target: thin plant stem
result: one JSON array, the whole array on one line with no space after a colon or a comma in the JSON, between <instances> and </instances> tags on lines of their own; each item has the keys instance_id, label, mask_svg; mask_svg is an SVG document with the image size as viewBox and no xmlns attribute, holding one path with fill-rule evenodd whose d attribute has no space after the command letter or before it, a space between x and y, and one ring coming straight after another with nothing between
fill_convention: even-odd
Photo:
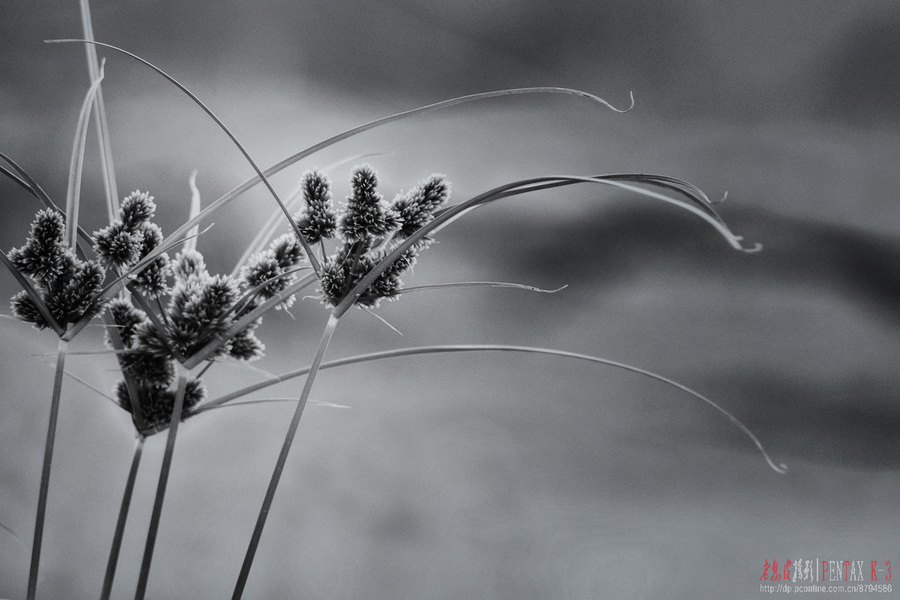
<instances>
[{"instance_id":1,"label":"thin plant stem","mask_svg":"<svg viewBox=\"0 0 900 600\"><path fill-rule=\"evenodd\" d=\"M262 533L290 450L304 409L311 391L316 376L336 327L339 321L338 317L332 314L326 326L297 404L274 469L246 553L231 600L240 600L242 596Z\"/></svg>"},{"instance_id":2,"label":"thin plant stem","mask_svg":"<svg viewBox=\"0 0 900 600\"><path fill-rule=\"evenodd\" d=\"M165 494L173 456L178 426L181 420L187 381L187 373L179 367L179 376L174 406L171 419L153 508L142 562L135 596L135 600L143 600L146 590Z\"/></svg>"},{"instance_id":3,"label":"thin plant stem","mask_svg":"<svg viewBox=\"0 0 900 600\"><path fill-rule=\"evenodd\" d=\"M138 470L141 460L145 437L138 434L135 444L132 462L128 475L111 547L100 600L109 600L117 566L120 551Z\"/></svg>"},{"instance_id":4,"label":"thin plant stem","mask_svg":"<svg viewBox=\"0 0 900 600\"><path fill-rule=\"evenodd\" d=\"M58 344L57 361L52 394L50 412L37 508L28 585L26 600L34 600L36 593L47 501L48 497L50 476L62 385L65 368L65 361L68 342L61 338Z\"/></svg>"}]
</instances>

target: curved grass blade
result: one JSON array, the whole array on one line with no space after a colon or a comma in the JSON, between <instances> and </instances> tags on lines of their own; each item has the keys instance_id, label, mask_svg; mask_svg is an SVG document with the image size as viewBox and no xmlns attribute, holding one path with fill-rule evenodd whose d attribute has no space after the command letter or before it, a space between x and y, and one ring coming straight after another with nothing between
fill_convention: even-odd
<instances>
[{"instance_id":1,"label":"curved grass blade","mask_svg":"<svg viewBox=\"0 0 900 600\"><path fill-rule=\"evenodd\" d=\"M257 400L239 401L217 406L210 409L211 410L243 406L251 406L265 404L285 403L290 402L296 402L296 398L290 397L284 397L282 398L266 398ZM351 409L351 406L329 402L310 399L306 401L308 405L315 405L330 408Z\"/></svg>"},{"instance_id":2,"label":"curved grass blade","mask_svg":"<svg viewBox=\"0 0 900 600\"><path fill-rule=\"evenodd\" d=\"M286 207L267 179L274 174L312 154L346 139L383 125L423 113L490 98L528 94L561 94L578 96L600 104L616 112L623 113L630 111L634 105L633 93L629 93L630 105L625 109L619 109L594 94L570 88L552 87L515 88L467 95L400 112L350 129L331 137L289 157L265 171L261 171L245 149L220 119L191 91L163 70L137 55L110 44L84 39L44 40L48 43L83 43L105 47L130 57L154 70L182 91L216 122L235 144L258 174L209 206L209 214L262 181L271 193L309 255L309 248ZM162 244L156 254L152 253L146 257L147 263L135 265L136 270L142 268L166 248ZM169 237L175 238L191 228L194 223L189 221ZM312 255L309 260L318 274L318 260ZM207 215L206 210L197 219Z\"/></svg>"},{"instance_id":3,"label":"curved grass blade","mask_svg":"<svg viewBox=\"0 0 900 600\"><path fill-rule=\"evenodd\" d=\"M114 165L102 87L98 87L93 108L96 127L101 165L100 164L107 204L109 223L114 221L119 211L118 195L116 182ZM97 56L96 47L86 43L85 48L89 75L92 82L102 78L102 68ZM94 40L90 9L88 0L80 0L80 11L84 38L88 40Z\"/></svg>"},{"instance_id":4,"label":"curved grass blade","mask_svg":"<svg viewBox=\"0 0 900 600\"><path fill-rule=\"evenodd\" d=\"M664 376L644 369L619 362L590 355L553 349L526 346L504 345L436 345L389 350L360 355L324 362L318 368L322 370L386 359L420 355L452 353L481 352L505 352L538 354L585 361L621 369L650 378L675 388L707 404L724 416L751 440L763 456L770 468L781 474L787 471L786 465L774 462L757 437L733 415L718 404L695 390ZM310 372L310 367L291 371L211 400L199 406L193 411L195 415L218 407L256 391L305 375Z\"/></svg>"},{"instance_id":5,"label":"curved grass blade","mask_svg":"<svg viewBox=\"0 0 900 600\"><path fill-rule=\"evenodd\" d=\"M196 184L197 171L193 170L189 178L189 186L191 190L191 200L189 212L189 220L195 219L200 212L201 206L201 201L200 192ZM198 236L199 236L199 223L196 223L188 232L185 244L185 249L191 251L195 250Z\"/></svg>"},{"instance_id":6,"label":"curved grass blade","mask_svg":"<svg viewBox=\"0 0 900 600\"><path fill-rule=\"evenodd\" d=\"M93 81L83 102L78 119L70 164L66 206L66 241L71 248L76 247L78 236L77 226L79 214L81 181L82 177L84 156L89 120L89 114L103 78L103 67L102 64L97 78Z\"/></svg>"},{"instance_id":7,"label":"curved grass blade","mask_svg":"<svg viewBox=\"0 0 900 600\"><path fill-rule=\"evenodd\" d=\"M541 189L586 183L602 184L626 190L636 194L669 203L695 214L710 224L736 249L743 251L757 251L760 246L750 249L744 248L739 237L733 234L714 210L708 206L707 198L687 193L687 188L683 194L687 201L674 198L622 181L623 175L616 175L611 178L602 175L590 177L566 176L549 176L525 179L496 187L466 201L443 210L427 225L418 230L394 249L365 276L357 284L334 309L335 314L340 317L347 311L373 282L407 250L423 238L452 219L476 206ZM647 176L639 176L638 180L643 183Z\"/></svg>"},{"instance_id":8,"label":"curved grass blade","mask_svg":"<svg viewBox=\"0 0 900 600\"><path fill-rule=\"evenodd\" d=\"M11 158L0 151L0 157L9 164L21 180L26 183L29 190L49 208L52 208L60 212L59 208L54 204L46 193L26 171Z\"/></svg>"},{"instance_id":9,"label":"curved grass blade","mask_svg":"<svg viewBox=\"0 0 900 600\"><path fill-rule=\"evenodd\" d=\"M242 154L273 197L298 237L308 255L314 269L318 274L319 266L315 258L311 253L309 246L284 203L266 176L243 145L219 117L200 100L195 94L169 74L146 60L130 52L110 44L89 40L61 39L59 40L47 40L51 43L79 43L92 44L108 48L136 60L155 71L166 79L184 93L208 115L230 139Z\"/></svg>"},{"instance_id":10,"label":"curved grass blade","mask_svg":"<svg viewBox=\"0 0 900 600\"><path fill-rule=\"evenodd\" d=\"M462 282L416 286L403 288L399 291L399 295L403 295L414 292L438 290L442 289L461 288L479 287L486 288L497 288L516 289L547 294L555 294L565 289L569 286L567 285L554 289L544 289L523 284L500 282L477 281L473 282Z\"/></svg>"}]
</instances>

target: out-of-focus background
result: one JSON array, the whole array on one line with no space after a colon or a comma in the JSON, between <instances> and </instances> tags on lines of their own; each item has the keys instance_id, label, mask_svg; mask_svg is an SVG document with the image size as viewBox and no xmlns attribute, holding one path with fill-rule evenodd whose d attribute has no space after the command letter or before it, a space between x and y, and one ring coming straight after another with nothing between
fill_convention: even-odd
<instances>
[{"instance_id":1,"label":"out-of-focus background","mask_svg":"<svg viewBox=\"0 0 900 600\"><path fill-rule=\"evenodd\" d=\"M508 87L555 85L582 88L625 107L633 90L637 107L622 116L574 97L548 96L493 100L416 117L345 141L273 179L289 192L304 169L350 161L331 170L338 199L346 195L349 165L366 160L378 168L387 198L434 172L447 173L458 201L495 185L532 175L655 172L688 179L716 197L729 193L721 212L736 233L765 246L757 255L735 253L706 224L670 206L599 188L574 189L516 199L482 210L444 230L407 284L500 279L565 290L552 296L480 288L410 295L377 311L403 336L365 312L353 312L339 331L329 355L335 357L393 347L443 343L527 344L595 354L659 372L711 396L751 428L789 473L770 471L752 443L717 413L680 392L632 374L548 357L501 355L422 357L324 372L312 398L346 407L308 406L247 589L246 598L675 598L756 598L766 563L805 560L900 561L896 516L900 503L898 360L900 353L900 130L900 10L894 2L452 1L94 1L92 7L96 38L126 48L164 68L209 103L264 166L356 124L452 96ZM189 421L181 428L147 598L220 598L229 595L292 407L287 403L222 409ZM68 379L62 403L39 591L42 598L96 598L133 444L129 416L89 388ZM157 196L160 223L169 232L185 218L192 169L208 203L253 174L222 133L177 90L135 62L107 51L104 86L121 195L138 188ZM82 46L43 44L44 39L82 37L76 0L6 1L0 26L0 149L26 167L52 197L63 201L77 111L88 85ZM3 317L0 327L0 598L23 599L51 383L53 336ZM303 299L291 313L270 315L262 330L270 353L254 370L235 364L217 365L206 378L213 395L308 363L328 313L314 299ZM199 242L213 271L229 271L274 205L258 190L219 214ZM148 440L113 596L127 598L134 589L163 443L159 435ZM37 203L9 181L1 181L2 249L22 244ZM112 357L87 354L69 357L71 374L106 392L117 380ZM90 139L84 186L86 229L104 225L94 139ZM102 350L101 332L93 328L77 338L72 351ZM290 397L300 390L295 380L259 397ZM3 272L0 291L11 296L17 282Z\"/></svg>"}]
</instances>

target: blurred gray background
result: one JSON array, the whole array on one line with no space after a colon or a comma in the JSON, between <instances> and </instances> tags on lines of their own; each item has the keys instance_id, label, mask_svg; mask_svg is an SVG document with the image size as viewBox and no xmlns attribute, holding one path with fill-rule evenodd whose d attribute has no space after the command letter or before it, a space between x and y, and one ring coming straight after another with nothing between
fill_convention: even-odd
<instances>
[{"instance_id":1,"label":"blurred gray background","mask_svg":"<svg viewBox=\"0 0 900 600\"><path fill-rule=\"evenodd\" d=\"M622 116L573 97L547 96L493 100L416 117L343 142L274 178L280 190L291 191L304 169L350 161L332 170L336 198L346 196L348 167L369 153L388 198L434 172L447 173L458 201L493 186L532 175L656 172L691 180L715 198L729 192L721 213L736 233L765 246L762 254L736 254L711 228L673 207L599 188L574 189L520 198L485 209L445 230L407 284L500 279L565 290L553 296L481 289L410 295L378 311L402 336L368 314L354 311L341 326L329 355L335 357L393 347L445 343L527 344L595 354L659 372L709 395L749 426L790 473L771 472L750 441L714 411L679 392L630 373L543 357L503 355L423 357L323 372L312 398L350 408L311 405L307 410L247 588L246 598L536 598L757 598L765 560L900 560L896 521L900 490L898 372L900 305L900 131L900 9L894 1L876 2L414 1L92 2L95 37L142 55L186 84L216 111L264 166L358 123L457 95L508 87L548 85L582 88L625 107L633 90L637 107ZM229 595L292 407L283 403L210 411L181 428L147 598L220 598ZM69 380L63 397L39 591L43 598L96 598L134 440L129 417L91 389ZM156 195L161 225L169 232L185 218L192 170L208 203L253 174L225 136L181 94L143 66L107 51L105 91L121 196L136 188ZM0 25L0 149L22 164L59 203L64 200L75 121L88 83L81 46L43 44L44 39L82 37L77 2L5 0ZM53 336L3 317L0 323L0 598L23 599L52 373ZM237 364L217 365L206 379L214 395L308 363L328 312L307 298L287 314L270 315L262 330L269 352L256 371ZM271 199L257 190L221 213L199 242L213 271L228 271L272 209ZM134 588L164 439L148 440L114 596L128 598ZM4 251L23 242L37 203L9 181L1 181L0 234ZM104 225L94 139L85 168L83 225L92 231ZM111 356L71 356L70 372L106 392L117 380ZM78 337L72 351L103 348L96 328ZM295 380L259 397L291 397L301 387ZM14 294L16 280L2 273L0 292Z\"/></svg>"}]
</instances>

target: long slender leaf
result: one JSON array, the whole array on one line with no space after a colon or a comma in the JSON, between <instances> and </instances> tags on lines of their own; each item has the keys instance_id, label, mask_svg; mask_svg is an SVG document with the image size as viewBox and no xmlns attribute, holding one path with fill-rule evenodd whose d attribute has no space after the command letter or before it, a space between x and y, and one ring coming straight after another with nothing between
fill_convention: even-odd
<instances>
[{"instance_id":1,"label":"long slender leaf","mask_svg":"<svg viewBox=\"0 0 900 600\"><path fill-rule=\"evenodd\" d=\"M201 208L201 198L199 189L196 184L197 171L193 170L189 178L189 186L191 190L191 199L189 213L189 220L195 219L200 212ZM187 240L185 244L185 249L191 251L196 249L197 238L199 235L199 223L196 223L187 234Z\"/></svg>"},{"instance_id":2,"label":"long slender leaf","mask_svg":"<svg viewBox=\"0 0 900 600\"><path fill-rule=\"evenodd\" d=\"M101 172L106 196L109 222L113 222L117 216L119 211L118 194L107 118L103 96L102 86L97 89L95 101L93 105L94 119L96 126L101 165ZM90 78L92 82L101 77L101 66L97 56L96 46L87 43L85 47L87 64ZM79 4L84 38L88 40L94 40L91 14L88 0L80 0Z\"/></svg>"},{"instance_id":3,"label":"long slender leaf","mask_svg":"<svg viewBox=\"0 0 900 600\"><path fill-rule=\"evenodd\" d=\"M534 191L534 186L559 186L589 183L608 185L675 205L696 215L709 223L736 249L744 251L756 251L760 246L750 249L744 248L739 237L733 234L718 215L709 206L705 196L701 197L685 192L686 201L674 198L621 181L622 175L616 175L611 178L607 176L581 177L571 176L549 176L525 179L496 187L466 201L443 210L427 225L421 228L400 244L375 266L367 275L363 277L334 309L335 314L339 317L347 311L373 282L405 252L420 240L447 222L474 207L502 199ZM638 180L642 182L647 176L639 175Z\"/></svg>"},{"instance_id":4,"label":"long slender leaf","mask_svg":"<svg viewBox=\"0 0 900 600\"><path fill-rule=\"evenodd\" d=\"M83 102L77 123L70 165L66 207L66 241L73 249L77 243L77 224L79 219L80 193L84 156L90 112L97 92L103 79L103 70L102 65L98 76L92 83Z\"/></svg>"},{"instance_id":5,"label":"long slender leaf","mask_svg":"<svg viewBox=\"0 0 900 600\"><path fill-rule=\"evenodd\" d=\"M0 151L0 157L9 164L20 178L28 184L28 187L34 195L40 199L46 206L59 210L52 202L47 194L27 172L10 157Z\"/></svg>"},{"instance_id":6,"label":"long slender leaf","mask_svg":"<svg viewBox=\"0 0 900 600\"><path fill-rule=\"evenodd\" d=\"M782 463L775 464L757 437L733 415L718 404L700 393L669 378L650 371L623 363L590 355L553 349L526 346L504 345L437 345L397 349L360 355L324 362L318 368L322 370L373 361L419 355L453 353L484 352L505 352L538 354L578 360L609 366L642 375L676 388L702 401L723 415L750 439L761 453L769 466L778 473L786 473L787 467ZM245 387L202 404L193 411L194 415L222 406L234 400L263 389L308 374L311 367L307 367L285 373L262 382Z\"/></svg>"},{"instance_id":7,"label":"long slender leaf","mask_svg":"<svg viewBox=\"0 0 900 600\"><path fill-rule=\"evenodd\" d=\"M567 285L554 289L544 289L523 284L501 282L479 281L472 282L460 282L417 286L402 288L398 294L403 295L415 292L457 288L481 287L486 288L499 288L516 289L540 293L551 294L557 293L568 287Z\"/></svg>"},{"instance_id":8,"label":"long slender leaf","mask_svg":"<svg viewBox=\"0 0 900 600\"><path fill-rule=\"evenodd\" d=\"M80 43L93 44L108 48L134 59L155 71L174 85L184 93L208 115L231 140L254 170L283 212L287 220L295 232L308 255L313 268L318 272L319 266L315 258L311 253L309 246L284 203L266 176L243 145L219 117L200 100L195 94L169 74L146 60L132 53L118 47L97 41L67 39L63 40L48 40L52 43Z\"/></svg>"}]
</instances>

